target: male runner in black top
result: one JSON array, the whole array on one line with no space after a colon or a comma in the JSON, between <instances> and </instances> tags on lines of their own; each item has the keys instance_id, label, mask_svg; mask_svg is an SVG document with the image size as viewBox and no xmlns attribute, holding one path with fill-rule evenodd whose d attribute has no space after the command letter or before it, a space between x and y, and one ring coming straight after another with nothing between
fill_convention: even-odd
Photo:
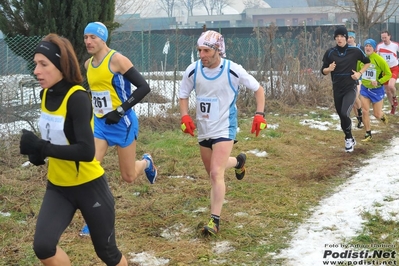
<instances>
[{"instance_id":1,"label":"male runner in black top","mask_svg":"<svg viewBox=\"0 0 399 266\"><path fill-rule=\"evenodd\" d=\"M324 75L331 74L331 77L333 85L333 94L335 107L341 122L341 127L345 135L345 152L352 152L356 143L351 131L352 122L350 116L356 96L357 86L357 81L370 65L370 60L359 48L348 46L348 32L346 28L340 25L334 32L334 38L336 42L336 46L329 49L325 52L323 59L323 64L320 72ZM364 63L364 66L357 73L357 62L358 60Z\"/></svg>"}]
</instances>

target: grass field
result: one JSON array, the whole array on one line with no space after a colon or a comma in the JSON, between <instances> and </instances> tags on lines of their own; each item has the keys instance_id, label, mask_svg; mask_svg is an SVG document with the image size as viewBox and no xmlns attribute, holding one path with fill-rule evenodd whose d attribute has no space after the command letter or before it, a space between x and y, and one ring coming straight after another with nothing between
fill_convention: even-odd
<instances>
[{"instance_id":1,"label":"grass field","mask_svg":"<svg viewBox=\"0 0 399 266\"><path fill-rule=\"evenodd\" d=\"M179 120L152 119L142 122L138 144L137 158L147 151L152 154L159 171L157 183L151 186L143 175L131 185L123 182L119 175L115 148L110 148L103 164L116 202L116 230L118 246L132 265L284 265L282 259L275 259L274 255L287 246L291 234L301 222L310 215L310 209L346 180L365 159L382 150L399 130L397 116L390 116L390 125L372 124L373 130L377 130L371 143L360 142L365 130L353 130L358 143L353 154L344 153L344 138L341 130L336 130L338 122L331 118L332 110L302 108L297 110L291 109L281 113L268 113L266 118L271 127L262 132L257 139L249 133L252 119L243 117L239 120L240 131L238 141L233 150L233 155L243 152L247 153L247 174L242 181L236 180L232 168L226 172L227 193L221 219L221 231L217 238L202 238L198 231L209 218L209 198L210 184L201 162L196 139L179 131ZM0 159L0 265L40 265L31 248L36 220L46 183L46 166L21 168L27 158L19 154L18 145L19 135L12 139L12 144L1 148ZM60 245L69 255L73 265L103 265L94 252L89 236L82 238L78 234L84 222L79 211L61 238ZM368 224L375 234L390 234L397 224L379 222L375 217L370 217L373 221ZM333 127L327 131L311 128L300 123L310 119L333 123ZM267 157L258 157L250 151L267 152ZM378 237L373 243L378 244ZM362 233L357 241L366 233Z\"/></svg>"}]
</instances>

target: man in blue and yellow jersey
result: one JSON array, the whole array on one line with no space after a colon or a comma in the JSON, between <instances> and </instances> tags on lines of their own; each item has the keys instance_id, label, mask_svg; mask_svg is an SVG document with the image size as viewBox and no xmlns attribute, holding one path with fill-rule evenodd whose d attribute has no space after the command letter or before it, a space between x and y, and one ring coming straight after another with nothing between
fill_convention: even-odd
<instances>
[{"instance_id":1,"label":"man in blue and yellow jersey","mask_svg":"<svg viewBox=\"0 0 399 266\"><path fill-rule=\"evenodd\" d=\"M87 78L92 96L92 103L94 111L94 132L96 152L95 157L101 163L109 146L117 146L117 150L121 175L124 180L129 183L133 182L143 171L151 184L155 182L157 175L157 171L150 153L145 153L140 160L136 160L136 141L138 137L139 127L138 119L132 107L139 102L150 92L150 88L148 84L142 76L134 67L131 61L125 56L107 46L106 42L108 38L108 31L105 25L100 22L91 22L86 27L84 31L84 40L88 53L92 55L85 63L85 67L87 71ZM89 233L86 224L82 230L81 235L86 235ZM132 92L131 84L137 88Z\"/></svg>"},{"instance_id":2,"label":"man in blue and yellow jersey","mask_svg":"<svg viewBox=\"0 0 399 266\"><path fill-rule=\"evenodd\" d=\"M93 56L84 63L87 70L87 79L92 95L92 102L94 110L94 122L95 128L94 132L96 152L95 156L101 163L109 146L117 146L117 150L121 175L124 180L129 183L133 182L143 171L152 185L155 181L157 176L157 171L154 165L152 157L148 153L143 155L142 160L136 162L136 141L138 137L139 126L137 117L132 107L139 102L150 92L150 88L148 84L142 76L134 67L132 63L128 58L107 46L108 31L105 25L100 22L92 22L87 25L84 31L84 40L88 53ZM136 88L132 94L131 84L133 84Z\"/></svg>"}]
</instances>

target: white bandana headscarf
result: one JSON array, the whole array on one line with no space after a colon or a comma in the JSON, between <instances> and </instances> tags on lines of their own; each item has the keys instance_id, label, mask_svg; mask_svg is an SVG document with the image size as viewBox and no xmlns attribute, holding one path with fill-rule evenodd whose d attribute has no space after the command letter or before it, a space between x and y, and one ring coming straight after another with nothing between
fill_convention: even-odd
<instances>
[{"instance_id":1,"label":"white bandana headscarf","mask_svg":"<svg viewBox=\"0 0 399 266\"><path fill-rule=\"evenodd\" d=\"M213 49L217 50L222 57L226 57L225 48L225 44L223 36L218 32L212 30L208 30L208 31L202 33L197 42L198 47L199 46L206 46Z\"/></svg>"}]
</instances>

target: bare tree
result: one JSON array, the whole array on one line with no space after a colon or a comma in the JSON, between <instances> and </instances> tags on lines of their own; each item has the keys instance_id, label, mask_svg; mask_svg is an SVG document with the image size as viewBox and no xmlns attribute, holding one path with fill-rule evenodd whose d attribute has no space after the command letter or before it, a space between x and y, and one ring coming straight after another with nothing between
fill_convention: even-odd
<instances>
[{"instance_id":1,"label":"bare tree","mask_svg":"<svg viewBox=\"0 0 399 266\"><path fill-rule=\"evenodd\" d=\"M142 14L148 12L147 10L151 3L151 1L141 0L116 0L115 3L115 14L118 15L126 15L128 14L134 16L132 15L138 14Z\"/></svg>"},{"instance_id":2,"label":"bare tree","mask_svg":"<svg viewBox=\"0 0 399 266\"><path fill-rule=\"evenodd\" d=\"M264 6L263 0L259 1L261 0L244 0L243 3L246 9L247 8L263 8Z\"/></svg>"},{"instance_id":3,"label":"bare tree","mask_svg":"<svg viewBox=\"0 0 399 266\"><path fill-rule=\"evenodd\" d=\"M214 0L215 2L216 15L217 14L223 14L222 10L230 4L229 0Z\"/></svg>"},{"instance_id":4,"label":"bare tree","mask_svg":"<svg viewBox=\"0 0 399 266\"><path fill-rule=\"evenodd\" d=\"M208 14L209 15L222 14L222 9L229 5L230 1L228 0L200 0L200 1L204 6Z\"/></svg>"},{"instance_id":5,"label":"bare tree","mask_svg":"<svg viewBox=\"0 0 399 266\"><path fill-rule=\"evenodd\" d=\"M166 13L168 17L173 17L173 13L175 8L176 2L175 0L159 0L160 9L164 10Z\"/></svg>"},{"instance_id":6,"label":"bare tree","mask_svg":"<svg viewBox=\"0 0 399 266\"><path fill-rule=\"evenodd\" d=\"M187 11L187 16L193 16L193 9L201 3L201 1L199 0L180 0L181 6L185 7L185 8Z\"/></svg>"},{"instance_id":7,"label":"bare tree","mask_svg":"<svg viewBox=\"0 0 399 266\"><path fill-rule=\"evenodd\" d=\"M362 39L363 35L367 33L369 28L378 23L386 22L390 17L392 17L397 10L399 6L399 0L331 0L332 3L339 7L344 11L348 11L356 13L357 18L357 22L360 39Z\"/></svg>"},{"instance_id":8,"label":"bare tree","mask_svg":"<svg viewBox=\"0 0 399 266\"><path fill-rule=\"evenodd\" d=\"M215 0L200 0L206 10L208 15L213 15L213 14L215 7Z\"/></svg>"}]
</instances>

